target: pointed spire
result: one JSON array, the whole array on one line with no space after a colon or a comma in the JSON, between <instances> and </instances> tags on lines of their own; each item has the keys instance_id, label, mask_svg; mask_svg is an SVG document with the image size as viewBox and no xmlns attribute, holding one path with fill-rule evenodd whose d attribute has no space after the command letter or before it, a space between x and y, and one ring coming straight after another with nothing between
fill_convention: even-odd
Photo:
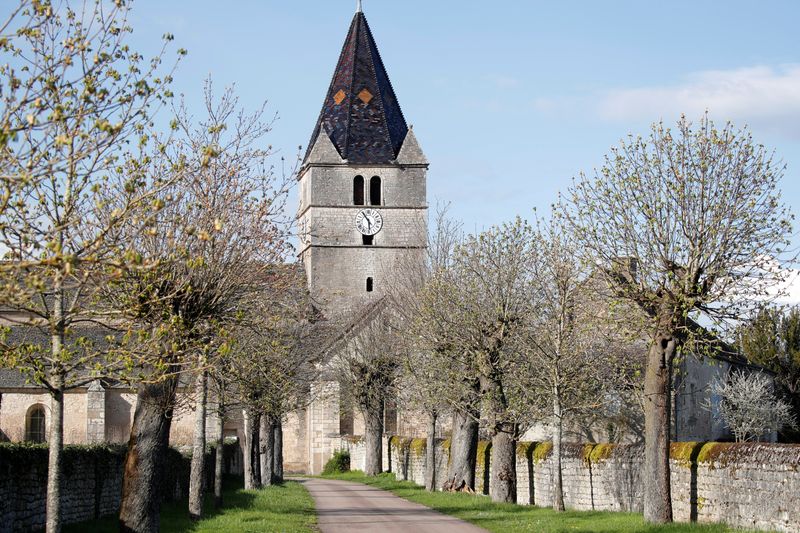
<instances>
[{"instance_id":1,"label":"pointed spire","mask_svg":"<svg viewBox=\"0 0 800 533\"><path fill-rule=\"evenodd\" d=\"M356 13L363 13L362 4L362 0L357 0L357 6Z\"/></svg>"},{"instance_id":2,"label":"pointed spire","mask_svg":"<svg viewBox=\"0 0 800 533\"><path fill-rule=\"evenodd\" d=\"M326 132L342 159L354 164L388 164L394 162L408 133L408 128L366 18L360 10L362 2L358 2L359 11L354 16L316 126L311 138L306 156L306 162L321 133Z\"/></svg>"}]
</instances>

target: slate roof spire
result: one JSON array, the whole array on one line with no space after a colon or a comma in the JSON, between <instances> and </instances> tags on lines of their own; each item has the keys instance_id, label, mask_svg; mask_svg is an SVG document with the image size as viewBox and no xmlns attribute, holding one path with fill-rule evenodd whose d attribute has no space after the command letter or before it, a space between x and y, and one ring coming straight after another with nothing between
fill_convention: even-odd
<instances>
[{"instance_id":1,"label":"slate roof spire","mask_svg":"<svg viewBox=\"0 0 800 533\"><path fill-rule=\"evenodd\" d=\"M328 135L341 158L352 164L387 164L395 161L408 132L408 127L399 104L359 1L357 11L353 19L317 123L309 143L306 160L322 132Z\"/></svg>"}]
</instances>

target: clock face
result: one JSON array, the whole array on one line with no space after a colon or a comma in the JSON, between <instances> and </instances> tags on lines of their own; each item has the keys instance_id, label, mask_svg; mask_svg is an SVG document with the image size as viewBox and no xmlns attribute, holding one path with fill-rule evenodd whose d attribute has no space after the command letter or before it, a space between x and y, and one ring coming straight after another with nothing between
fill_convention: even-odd
<instances>
[{"instance_id":1,"label":"clock face","mask_svg":"<svg viewBox=\"0 0 800 533\"><path fill-rule=\"evenodd\" d=\"M356 218L356 228L364 235L376 235L382 228L383 222L382 217L378 211L373 209L366 209L359 212Z\"/></svg>"}]
</instances>

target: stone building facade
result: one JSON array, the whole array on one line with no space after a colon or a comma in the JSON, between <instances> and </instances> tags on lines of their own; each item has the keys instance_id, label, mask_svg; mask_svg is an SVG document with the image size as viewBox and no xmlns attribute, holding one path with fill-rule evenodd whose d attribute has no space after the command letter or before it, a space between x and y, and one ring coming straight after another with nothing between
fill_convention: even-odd
<instances>
[{"instance_id":1,"label":"stone building facade","mask_svg":"<svg viewBox=\"0 0 800 533\"><path fill-rule=\"evenodd\" d=\"M299 174L300 204L298 218L301 235L300 257L304 265L311 295L325 316L331 319L357 317L393 290L396 277L423 261L427 239L427 178L428 162L402 112L365 16L359 9L353 19L311 138L303 166ZM341 436L360 431L364 424L341 404L339 386L334 373L323 368L321 381L313 387L309 409L291 415L284 435L286 449L307 449L307 463L303 469L311 473L319 473L330 455L341 446ZM396 430L398 414L390 409L385 429Z\"/></svg>"}]
</instances>

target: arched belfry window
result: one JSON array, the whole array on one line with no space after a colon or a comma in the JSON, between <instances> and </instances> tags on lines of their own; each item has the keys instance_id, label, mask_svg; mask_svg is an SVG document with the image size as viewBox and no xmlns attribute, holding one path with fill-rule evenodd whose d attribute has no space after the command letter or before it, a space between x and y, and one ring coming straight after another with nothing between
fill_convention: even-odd
<instances>
[{"instance_id":1,"label":"arched belfry window","mask_svg":"<svg viewBox=\"0 0 800 533\"><path fill-rule=\"evenodd\" d=\"M370 181L370 205L377 206L381 205L382 198L381 197L381 178L377 176L373 176Z\"/></svg>"},{"instance_id":2,"label":"arched belfry window","mask_svg":"<svg viewBox=\"0 0 800 533\"><path fill-rule=\"evenodd\" d=\"M42 405L33 405L28 411L26 418L26 423L25 440L29 442L42 443L46 441L46 419L45 410Z\"/></svg>"},{"instance_id":3,"label":"arched belfry window","mask_svg":"<svg viewBox=\"0 0 800 533\"><path fill-rule=\"evenodd\" d=\"M355 176L353 183L353 199L354 205L365 205L365 199L364 188L365 184L363 176Z\"/></svg>"}]
</instances>

